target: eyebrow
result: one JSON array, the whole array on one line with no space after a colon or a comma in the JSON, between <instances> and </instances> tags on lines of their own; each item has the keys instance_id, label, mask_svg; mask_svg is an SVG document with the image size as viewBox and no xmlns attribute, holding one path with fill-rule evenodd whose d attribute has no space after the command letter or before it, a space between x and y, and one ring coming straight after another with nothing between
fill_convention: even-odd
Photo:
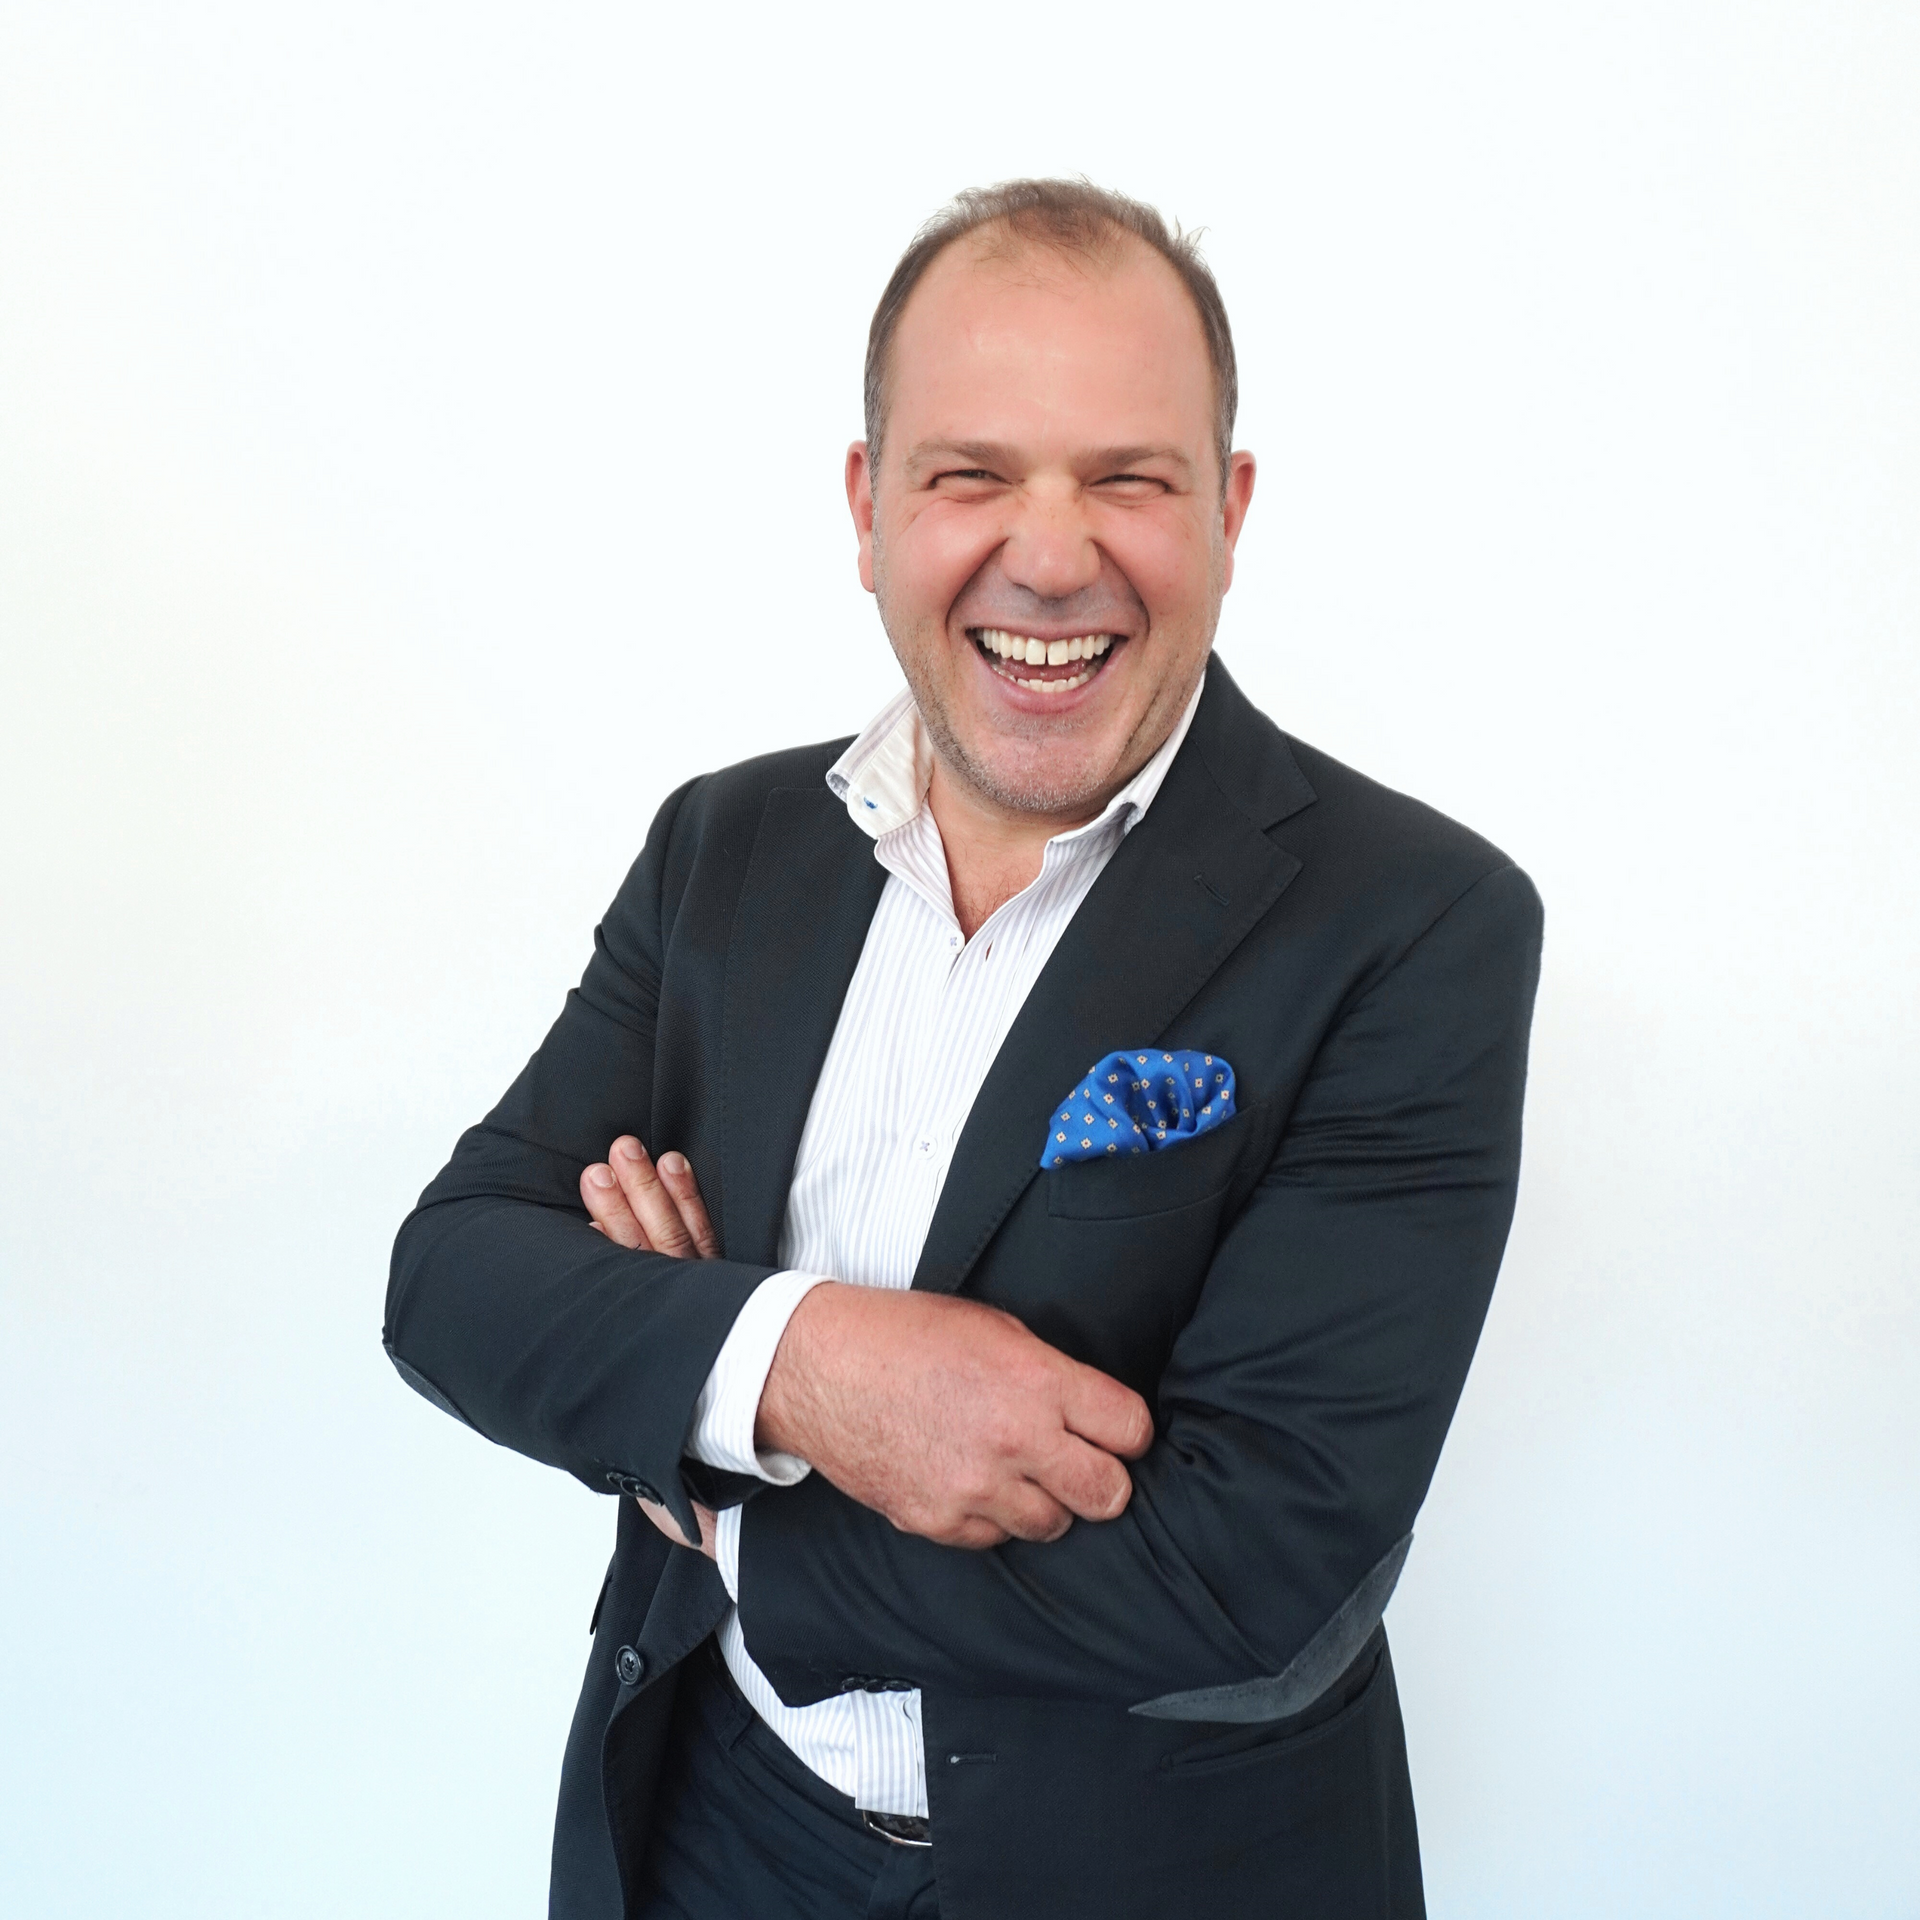
<instances>
[{"instance_id":1,"label":"eyebrow","mask_svg":"<svg viewBox=\"0 0 1920 1920\"><path fill-rule=\"evenodd\" d=\"M908 452L904 464L911 472L952 461L967 467L993 469L1012 464L1012 449L998 443L935 440L921 443ZM1174 447L1143 444L1098 449L1084 457L1084 464L1111 472L1125 471L1148 462L1163 461L1179 469L1183 476L1191 477L1195 467L1189 457Z\"/></svg>"},{"instance_id":2,"label":"eyebrow","mask_svg":"<svg viewBox=\"0 0 1920 1920\"><path fill-rule=\"evenodd\" d=\"M1178 449L1170 446L1136 445L1100 449L1092 457L1092 465L1112 471L1123 471L1155 461L1170 463L1189 476L1193 473L1193 462Z\"/></svg>"}]
</instances>

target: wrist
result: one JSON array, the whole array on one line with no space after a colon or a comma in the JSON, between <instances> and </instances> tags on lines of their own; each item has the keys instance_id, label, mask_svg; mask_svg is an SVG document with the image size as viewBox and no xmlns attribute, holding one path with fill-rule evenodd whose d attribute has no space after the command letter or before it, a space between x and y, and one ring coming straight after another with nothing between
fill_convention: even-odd
<instances>
[{"instance_id":1,"label":"wrist","mask_svg":"<svg viewBox=\"0 0 1920 1920\"><path fill-rule=\"evenodd\" d=\"M764 1380L755 1419L754 1446L763 1452L788 1454L809 1462L813 1461L821 1354L828 1344L825 1331L838 1317L848 1296L868 1291L828 1279L813 1286L790 1313Z\"/></svg>"}]
</instances>

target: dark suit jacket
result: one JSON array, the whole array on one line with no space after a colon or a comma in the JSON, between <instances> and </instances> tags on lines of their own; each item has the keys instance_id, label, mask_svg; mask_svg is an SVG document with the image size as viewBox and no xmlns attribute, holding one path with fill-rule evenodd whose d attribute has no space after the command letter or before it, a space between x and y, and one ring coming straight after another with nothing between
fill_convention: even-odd
<instances>
[{"instance_id":1,"label":"dark suit jacket","mask_svg":"<svg viewBox=\"0 0 1920 1920\"><path fill-rule=\"evenodd\" d=\"M1148 815L1119 848L1062 938L985 1080L958 1145L913 1284L1000 1304L1057 1347L1139 1388L1156 1410L1157 1436L1119 1521L975 1554L902 1534L815 1475L790 1490L754 1490L682 1458L695 1399L741 1305L774 1267L788 1186L813 1086L886 875L822 778L844 741L766 757L696 780L670 798L604 922L581 987L499 1107L465 1136L398 1235L385 1340L407 1380L484 1435L613 1492L657 1494L691 1528L690 1498L742 1499L742 1623L753 1656L789 1704L859 1685L921 1687L937 1865L946 1920L1256 1914L1405 1917L1423 1910L1412 1803L1390 1662L1378 1623L1464 1381L1501 1256L1514 1198L1541 909L1528 878L1483 839L1279 733L1214 661L1195 723ZM626 1499L561 1780L552 1912L611 1920L636 1882L678 1663L717 1626L727 1599L710 1562L663 1540ZM1238 1076L1237 1116L1178 1149L1042 1171L1036 1165L1053 1103L1106 1052L1153 1043L1223 1053ZM690 1157L725 1251L697 1265L617 1248L590 1229L576 1195L580 1170L625 1131Z\"/></svg>"}]
</instances>

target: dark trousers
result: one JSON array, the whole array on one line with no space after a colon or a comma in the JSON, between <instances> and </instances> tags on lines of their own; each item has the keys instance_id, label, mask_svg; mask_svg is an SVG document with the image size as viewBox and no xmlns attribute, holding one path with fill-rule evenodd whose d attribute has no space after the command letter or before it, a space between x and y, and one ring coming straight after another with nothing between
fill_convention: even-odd
<instances>
[{"instance_id":1,"label":"dark trousers","mask_svg":"<svg viewBox=\"0 0 1920 1920\"><path fill-rule=\"evenodd\" d=\"M646 1851L640 1912L644 1920L939 1920L933 1849L899 1846L866 1830L851 1801L810 1771L760 1719L735 1686L712 1642L705 1644L683 1666Z\"/></svg>"}]
</instances>

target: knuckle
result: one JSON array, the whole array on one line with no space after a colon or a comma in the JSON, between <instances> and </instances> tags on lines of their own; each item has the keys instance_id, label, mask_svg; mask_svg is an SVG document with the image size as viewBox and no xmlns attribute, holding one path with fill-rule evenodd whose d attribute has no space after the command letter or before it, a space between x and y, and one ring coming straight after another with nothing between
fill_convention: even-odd
<instances>
[{"instance_id":1,"label":"knuckle","mask_svg":"<svg viewBox=\"0 0 1920 1920\"><path fill-rule=\"evenodd\" d=\"M957 1506L964 1510L973 1510L990 1504L996 1489L996 1476L983 1470L973 1469L962 1473L957 1479L953 1489Z\"/></svg>"}]
</instances>

